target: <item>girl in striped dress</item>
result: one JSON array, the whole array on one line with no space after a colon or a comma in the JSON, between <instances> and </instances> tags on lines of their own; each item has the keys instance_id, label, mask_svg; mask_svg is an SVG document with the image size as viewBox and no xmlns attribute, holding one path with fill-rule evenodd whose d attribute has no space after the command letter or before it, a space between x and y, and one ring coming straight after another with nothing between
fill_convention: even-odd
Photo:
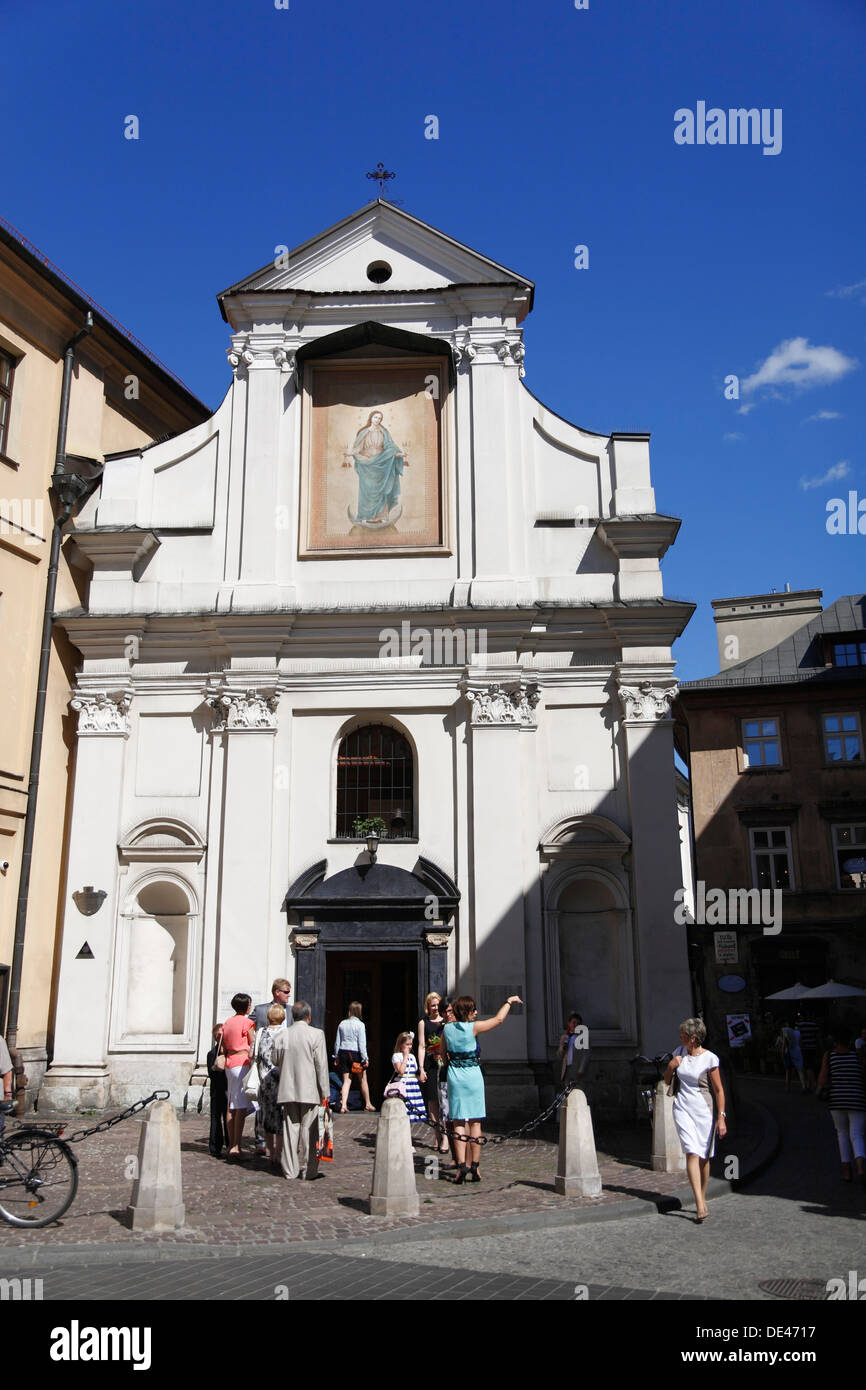
<instances>
[{"instance_id":1,"label":"girl in striped dress","mask_svg":"<svg viewBox=\"0 0 866 1390\"><path fill-rule=\"evenodd\" d=\"M402 1032L396 1039L392 1064L395 1071L406 1083L406 1103L410 1122L427 1121L427 1115L418 1079L418 1067L417 1062L411 1050L414 1036L411 1032Z\"/></svg>"},{"instance_id":2,"label":"girl in striped dress","mask_svg":"<svg viewBox=\"0 0 866 1390\"><path fill-rule=\"evenodd\" d=\"M866 1088L857 1056L851 1045L851 1037L841 1029L836 1035L834 1049L825 1053L818 1081L819 1086L829 1086L831 1116L836 1129L843 1170L843 1180L850 1182L852 1178L851 1168L852 1150L859 1179L866 1186Z\"/></svg>"}]
</instances>

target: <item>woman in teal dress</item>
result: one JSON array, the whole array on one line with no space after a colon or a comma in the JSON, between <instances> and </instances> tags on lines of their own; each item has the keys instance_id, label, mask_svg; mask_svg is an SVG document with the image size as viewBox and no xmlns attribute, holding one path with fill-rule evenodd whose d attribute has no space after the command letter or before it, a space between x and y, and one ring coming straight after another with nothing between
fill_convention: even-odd
<instances>
[{"instance_id":1,"label":"woman in teal dress","mask_svg":"<svg viewBox=\"0 0 866 1390\"><path fill-rule=\"evenodd\" d=\"M454 1126L454 1140L458 1166L457 1185L465 1183L468 1175L472 1181L479 1182L481 1122L486 1115L484 1082L479 1063L476 1037L497 1027L508 1017L511 1005L523 1003L517 995L510 997L494 1017L486 1020L478 1020L475 1000L468 996L458 997L453 1006L457 1022L447 1023L443 1030L448 1069L447 1076L449 1114ZM469 1168L466 1163L467 1147L471 1150Z\"/></svg>"}]
</instances>

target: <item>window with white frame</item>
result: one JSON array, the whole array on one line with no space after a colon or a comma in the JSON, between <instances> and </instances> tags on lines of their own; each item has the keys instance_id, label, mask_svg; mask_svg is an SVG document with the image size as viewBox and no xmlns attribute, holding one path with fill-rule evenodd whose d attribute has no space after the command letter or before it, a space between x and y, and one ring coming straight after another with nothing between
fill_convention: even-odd
<instances>
[{"instance_id":1,"label":"window with white frame","mask_svg":"<svg viewBox=\"0 0 866 1390\"><path fill-rule=\"evenodd\" d=\"M834 847L837 866L838 886L843 889L866 890L866 824L856 824L834 825L833 830Z\"/></svg>"},{"instance_id":2,"label":"window with white frame","mask_svg":"<svg viewBox=\"0 0 866 1390\"><path fill-rule=\"evenodd\" d=\"M749 830L753 881L757 889L792 889L794 884L790 829L786 827L757 827Z\"/></svg>"},{"instance_id":3,"label":"window with white frame","mask_svg":"<svg viewBox=\"0 0 866 1390\"><path fill-rule=\"evenodd\" d=\"M780 732L780 721L776 718L761 718L742 720L742 729L744 760L744 768L751 769L782 766Z\"/></svg>"},{"instance_id":4,"label":"window with white frame","mask_svg":"<svg viewBox=\"0 0 866 1390\"><path fill-rule=\"evenodd\" d=\"M822 716L825 760L829 763L862 761L863 753L859 716L855 713L827 714Z\"/></svg>"},{"instance_id":5,"label":"window with white frame","mask_svg":"<svg viewBox=\"0 0 866 1390\"><path fill-rule=\"evenodd\" d=\"M5 454L8 442L12 392L16 360L8 353L0 350L0 454Z\"/></svg>"}]
</instances>

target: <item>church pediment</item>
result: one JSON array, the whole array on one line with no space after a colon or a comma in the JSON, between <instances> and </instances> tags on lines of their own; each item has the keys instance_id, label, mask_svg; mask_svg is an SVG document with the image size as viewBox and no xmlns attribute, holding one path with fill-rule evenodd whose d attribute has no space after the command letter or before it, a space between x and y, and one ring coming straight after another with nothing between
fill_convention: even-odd
<instances>
[{"instance_id":1,"label":"church pediment","mask_svg":"<svg viewBox=\"0 0 866 1390\"><path fill-rule=\"evenodd\" d=\"M493 261L393 205L379 199L310 240L280 255L275 247L275 259L256 272L226 289L218 297L225 318L232 299L258 293L275 294L298 291L314 294L432 291L463 285L516 286L521 304L519 319L531 308L532 281Z\"/></svg>"}]
</instances>

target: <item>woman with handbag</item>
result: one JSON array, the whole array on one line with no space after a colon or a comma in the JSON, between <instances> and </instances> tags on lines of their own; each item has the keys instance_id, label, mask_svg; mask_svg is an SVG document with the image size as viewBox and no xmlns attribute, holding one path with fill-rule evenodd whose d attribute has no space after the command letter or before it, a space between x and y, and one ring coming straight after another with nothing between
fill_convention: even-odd
<instances>
[{"instance_id":1,"label":"woman with handbag","mask_svg":"<svg viewBox=\"0 0 866 1390\"><path fill-rule=\"evenodd\" d=\"M418 1079L418 1064L412 1052L414 1036L411 1032L401 1032L395 1042L392 1063L395 1078L385 1092L386 1097L396 1086L402 1093L410 1123L427 1122L427 1114Z\"/></svg>"},{"instance_id":2,"label":"woman with handbag","mask_svg":"<svg viewBox=\"0 0 866 1390\"><path fill-rule=\"evenodd\" d=\"M215 1157L221 1157L223 1147L229 1148L229 1141L227 1127L227 1088L225 1070L225 1055L222 1051L222 1025L216 1025L212 1032L213 1046L207 1055L207 1069L210 1080L210 1120L209 1153Z\"/></svg>"},{"instance_id":3,"label":"woman with handbag","mask_svg":"<svg viewBox=\"0 0 866 1390\"><path fill-rule=\"evenodd\" d=\"M256 1109L256 1102L250 1099L245 1092L244 1083L249 1072L255 1026L253 1020L247 1016L251 1005L250 995L238 993L231 1000L234 1016L223 1025L221 1049L225 1057L225 1069L227 1085L228 1128L229 1142L228 1157L240 1160L244 1157L241 1150L242 1135L247 1114Z\"/></svg>"},{"instance_id":4,"label":"woman with handbag","mask_svg":"<svg viewBox=\"0 0 866 1390\"><path fill-rule=\"evenodd\" d=\"M716 1130L720 1138L726 1135L725 1098L719 1071L719 1057L703 1047L706 1036L706 1026L700 1018L689 1018L680 1025L680 1044L667 1067L664 1080L669 1089L668 1094L674 1094L673 1118L686 1160L687 1173L696 1201L696 1224L702 1223L708 1215L706 1193ZM718 1120L713 1119L713 1095L718 1109Z\"/></svg>"},{"instance_id":5,"label":"woman with handbag","mask_svg":"<svg viewBox=\"0 0 866 1390\"><path fill-rule=\"evenodd\" d=\"M835 1033L833 1049L824 1054L818 1081L819 1091L828 1086L831 1116L836 1130L842 1166L843 1181L852 1182L851 1161L853 1155L860 1183L866 1186L866 1087L849 1030L842 1029Z\"/></svg>"},{"instance_id":6,"label":"woman with handbag","mask_svg":"<svg viewBox=\"0 0 866 1390\"><path fill-rule=\"evenodd\" d=\"M277 1100L280 1072L272 1059L274 1040L285 1028L286 1011L281 1005L274 1003L267 1010L267 1027L257 1030L255 1059L259 1080L258 1100L268 1156L274 1168L280 1168L282 1144L282 1111Z\"/></svg>"},{"instance_id":7,"label":"woman with handbag","mask_svg":"<svg viewBox=\"0 0 866 1390\"><path fill-rule=\"evenodd\" d=\"M442 1073L442 1052L444 1019L440 1011L441 997L434 992L427 995L425 1002L425 1013L418 1023L418 1062L420 1086L430 1123L433 1127L438 1152L449 1153L449 1146L441 1116L439 1093Z\"/></svg>"},{"instance_id":8,"label":"woman with handbag","mask_svg":"<svg viewBox=\"0 0 866 1390\"><path fill-rule=\"evenodd\" d=\"M367 1078L368 1058L365 1026L362 1020L362 1004L354 1000L349 1006L346 1018L339 1023L334 1049L334 1060L342 1075L342 1082L339 1113L347 1114L347 1099L353 1078L358 1078L366 1112L373 1111Z\"/></svg>"}]
</instances>

